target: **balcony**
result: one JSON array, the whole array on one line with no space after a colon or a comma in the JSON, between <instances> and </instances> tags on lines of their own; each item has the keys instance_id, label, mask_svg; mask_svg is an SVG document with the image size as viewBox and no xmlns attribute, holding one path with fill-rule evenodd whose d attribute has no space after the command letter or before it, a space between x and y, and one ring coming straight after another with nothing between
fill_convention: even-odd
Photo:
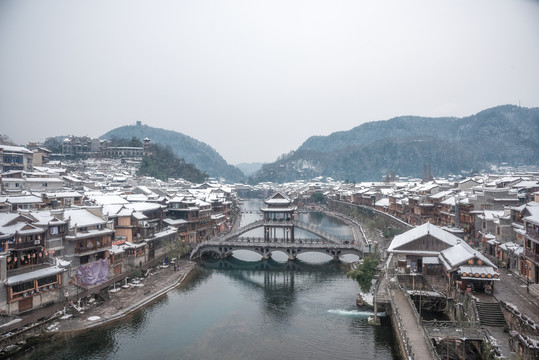
<instances>
[{"instance_id":1,"label":"balcony","mask_svg":"<svg viewBox=\"0 0 539 360\"><path fill-rule=\"evenodd\" d=\"M526 231L526 235L530 238L537 240L539 240L539 233L534 229L527 228Z\"/></svg>"},{"instance_id":2,"label":"balcony","mask_svg":"<svg viewBox=\"0 0 539 360\"><path fill-rule=\"evenodd\" d=\"M37 240L33 241L16 242L12 244L8 244L10 249L19 250L37 248L43 247L43 241L41 240Z\"/></svg>"},{"instance_id":3,"label":"balcony","mask_svg":"<svg viewBox=\"0 0 539 360\"><path fill-rule=\"evenodd\" d=\"M89 243L84 246L75 248L75 254L80 255L85 255L103 250L110 249L111 247L111 243L109 242L105 242L105 243L97 245L93 244L94 243Z\"/></svg>"},{"instance_id":4,"label":"balcony","mask_svg":"<svg viewBox=\"0 0 539 360\"><path fill-rule=\"evenodd\" d=\"M537 264L539 264L539 254L535 253L533 250L526 248L525 249L525 254L526 258L530 259Z\"/></svg>"}]
</instances>

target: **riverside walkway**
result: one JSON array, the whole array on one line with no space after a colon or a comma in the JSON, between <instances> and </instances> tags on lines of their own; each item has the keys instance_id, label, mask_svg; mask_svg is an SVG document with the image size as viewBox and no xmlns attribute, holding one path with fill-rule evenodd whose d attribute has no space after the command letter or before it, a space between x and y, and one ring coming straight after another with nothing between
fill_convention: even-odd
<instances>
[{"instance_id":1,"label":"riverside walkway","mask_svg":"<svg viewBox=\"0 0 539 360\"><path fill-rule=\"evenodd\" d=\"M397 313L397 318L399 329L401 333L401 338L405 338L405 345L404 343L406 353L413 356L413 359L432 359L433 356L427 342L424 330L419 324L415 312L403 291L399 289L392 289L391 292L395 307L394 309Z\"/></svg>"},{"instance_id":2,"label":"riverside walkway","mask_svg":"<svg viewBox=\"0 0 539 360\"><path fill-rule=\"evenodd\" d=\"M26 336L26 329L30 329L37 324L46 324L40 326L42 334L62 334L83 331L119 320L151 303L164 295L169 291L182 284L189 274L195 267L195 263L183 260L177 260L179 268L176 272L172 266L152 270L152 274L137 286L130 286L115 293L110 293L110 297L103 302L95 302L87 306L81 311L77 311L74 316L63 318L63 311L65 304L58 302L51 306L34 310L20 317L15 317L11 322L0 325L0 330L3 334L0 338L0 359L7 355L11 352L4 352L6 345L14 342L12 338L17 337L16 343L24 344L23 340L30 336L35 336L36 332ZM70 305L68 312L73 312Z\"/></svg>"},{"instance_id":3,"label":"riverside walkway","mask_svg":"<svg viewBox=\"0 0 539 360\"><path fill-rule=\"evenodd\" d=\"M353 237L356 244L362 244L365 248L364 252L368 252L369 245L372 245L370 241L367 238L359 222L340 213L330 211L321 207L306 207L299 211L302 212L318 212L330 217L336 218L340 220L345 222L352 230Z\"/></svg>"}]
</instances>

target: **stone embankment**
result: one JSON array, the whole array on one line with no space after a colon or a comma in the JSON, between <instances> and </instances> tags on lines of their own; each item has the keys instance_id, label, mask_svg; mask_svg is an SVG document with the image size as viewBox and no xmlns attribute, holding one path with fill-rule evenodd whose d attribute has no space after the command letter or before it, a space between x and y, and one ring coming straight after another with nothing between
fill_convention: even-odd
<instances>
[{"instance_id":1,"label":"stone embankment","mask_svg":"<svg viewBox=\"0 0 539 360\"><path fill-rule=\"evenodd\" d=\"M153 302L184 282L196 265L193 261L177 260L176 265L158 266L148 270L146 277L119 284L111 289L102 291L98 296L93 296L86 299L83 304L73 303L66 308L60 305L36 310L23 317L12 320L0 326L0 332L5 332L0 338L0 357L6 356L22 349L28 344L45 339L59 333L71 333L83 331L117 321Z\"/></svg>"}]
</instances>

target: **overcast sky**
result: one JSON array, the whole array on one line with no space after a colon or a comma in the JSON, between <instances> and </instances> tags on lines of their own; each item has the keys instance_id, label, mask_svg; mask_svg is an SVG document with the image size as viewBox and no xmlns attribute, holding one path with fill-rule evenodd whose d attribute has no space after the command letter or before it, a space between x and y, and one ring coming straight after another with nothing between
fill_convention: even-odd
<instances>
[{"instance_id":1,"label":"overcast sky","mask_svg":"<svg viewBox=\"0 0 539 360\"><path fill-rule=\"evenodd\" d=\"M43 1L0 0L0 131L19 144L44 140L50 136L74 134L97 137L116 127L132 124L139 120L148 125L178 131L211 145L230 163L274 161L279 155L295 149L309 137L350 129L366 121L384 120L401 115L440 116L467 116L500 104L520 104L526 107L539 107L539 1L523 0L382 1L250 0L241 1L221 0L139 0Z\"/></svg>"}]
</instances>

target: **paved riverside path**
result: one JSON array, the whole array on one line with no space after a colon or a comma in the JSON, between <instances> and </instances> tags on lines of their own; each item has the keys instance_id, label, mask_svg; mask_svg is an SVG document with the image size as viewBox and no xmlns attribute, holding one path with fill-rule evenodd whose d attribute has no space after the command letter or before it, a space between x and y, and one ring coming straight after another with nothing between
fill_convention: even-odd
<instances>
[{"instance_id":1,"label":"paved riverside path","mask_svg":"<svg viewBox=\"0 0 539 360\"><path fill-rule=\"evenodd\" d=\"M77 317L64 320L59 320L58 332L70 332L83 330L117 320L139 309L167 293L170 290L181 284L190 272L195 266L194 262L182 260L177 260L181 270L175 271L171 265L167 268L154 271L155 274L143 280L144 287L131 287L120 291L111 295L109 299L102 303L97 304L87 309ZM4 325L0 325L0 333L12 332L36 322L41 319L52 317L64 308L64 302L58 302L50 306L33 310L19 317L12 317L18 320ZM87 320L92 316L100 317L94 321Z\"/></svg>"},{"instance_id":2,"label":"paved riverside path","mask_svg":"<svg viewBox=\"0 0 539 360\"><path fill-rule=\"evenodd\" d=\"M60 321L58 331L69 332L85 330L121 319L127 315L141 308L162 296L183 282L183 281L195 266L195 262L179 260L180 269L175 272L173 266L155 271L153 275L145 279L140 287L132 286L110 295L110 299L99 305L85 309L84 313L74 318ZM98 320L89 320L94 317Z\"/></svg>"},{"instance_id":3,"label":"paved riverside path","mask_svg":"<svg viewBox=\"0 0 539 360\"><path fill-rule=\"evenodd\" d=\"M426 342L427 340L425 336L424 331L418 324L415 314L403 291L399 289L394 289L393 291L396 304L404 327L409 340L410 345L414 354L414 359L431 359L432 355Z\"/></svg>"},{"instance_id":4,"label":"paved riverside path","mask_svg":"<svg viewBox=\"0 0 539 360\"><path fill-rule=\"evenodd\" d=\"M500 267L500 281L495 282L493 294L497 300L506 302L519 310L523 314L529 317L537 324L539 324L539 284L529 284L529 294L528 292L525 280L512 272L506 269Z\"/></svg>"},{"instance_id":5,"label":"paved riverside path","mask_svg":"<svg viewBox=\"0 0 539 360\"><path fill-rule=\"evenodd\" d=\"M302 211L311 212L309 211L322 213L327 216L337 218L346 223L351 227L353 235L354 240L357 244L361 244L365 247L368 247L368 241L365 237L362 229L360 224L355 220L348 217L341 213L336 212L327 210L322 208L311 208L307 207Z\"/></svg>"}]
</instances>

